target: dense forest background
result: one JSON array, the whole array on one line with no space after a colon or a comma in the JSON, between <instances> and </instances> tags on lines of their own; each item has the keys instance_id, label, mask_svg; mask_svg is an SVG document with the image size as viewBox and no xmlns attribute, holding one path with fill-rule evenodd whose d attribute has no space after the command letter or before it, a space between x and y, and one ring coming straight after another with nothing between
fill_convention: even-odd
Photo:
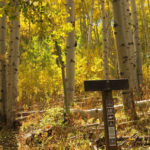
<instances>
[{"instance_id":1,"label":"dense forest background","mask_svg":"<svg viewBox=\"0 0 150 150\"><path fill-rule=\"evenodd\" d=\"M86 93L84 89L84 81L87 80L119 79L126 78L129 80L129 90L123 91L117 91L113 92L114 100L116 107L123 104L122 111L117 112L116 116L120 116L127 121L139 120L144 117L139 115L149 112L150 82L150 0L75 0L77 1L70 0L4 0L0 2L0 95L0 109L1 121L9 127L13 126L19 112L24 111L50 109L49 113L54 115L51 124L62 126L57 121L59 114L64 120L64 116L59 112L62 111L64 115L72 113L78 116L78 120L85 117L87 119L93 117L99 122L96 115L102 122L102 116L99 117L102 106L101 95L97 92ZM133 131L137 130L143 132L142 123L139 123L139 128ZM90 145L87 140L86 142L84 150ZM45 120L44 126L50 124ZM69 142L63 141L63 144ZM69 126L72 126L70 122Z\"/></svg>"},{"instance_id":2,"label":"dense forest background","mask_svg":"<svg viewBox=\"0 0 150 150\"><path fill-rule=\"evenodd\" d=\"M55 42L56 40L61 48L61 53L63 61L65 62L66 37L71 28L70 24L66 22L67 14L66 10L65 1L49 1L51 2L43 1L28 1L22 4L21 22L20 37L20 55L19 78L18 83L19 95L18 100L28 104L35 102L41 102L50 101L50 99L56 96L63 96L63 86L61 72L61 65L59 62L57 53L55 47ZM75 39L77 44L75 52L75 95L78 96L84 94L83 84L84 80L89 79L104 79L104 64L103 59L102 24L102 17L100 1L95 1L93 8L92 8L91 1L76 1L74 5L75 5ZM139 35L141 47L142 68L143 72L143 77L144 81L147 86L149 85L149 25L149 5L148 1L136 1L137 8L137 12L139 27ZM109 19L107 22L109 31L108 36L109 39L108 50L109 48L108 55L109 75L111 79L118 79L119 77L117 53L115 42L115 37L113 31L113 16L112 14L111 3L106 2L105 7L106 11L109 15ZM91 9L93 10L93 18L92 25L90 25ZM88 34L91 34L91 38L88 42ZM89 26L92 26L91 33L89 33Z\"/></svg>"}]
</instances>

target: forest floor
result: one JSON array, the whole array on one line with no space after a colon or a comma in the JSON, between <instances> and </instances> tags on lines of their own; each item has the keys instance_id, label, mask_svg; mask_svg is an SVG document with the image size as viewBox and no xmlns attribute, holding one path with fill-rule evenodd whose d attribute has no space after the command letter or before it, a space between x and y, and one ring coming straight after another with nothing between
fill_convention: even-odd
<instances>
[{"instance_id":1,"label":"forest floor","mask_svg":"<svg viewBox=\"0 0 150 150\"><path fill-rule=\"evenodd\" d=\"M64 123L64 119L62 105L63 105L62 101L57 101L57 103L52 101L53 105L50 104L47 108L44 105L44 110L39 112L42 108L34 107L36 108L30 108L30 110L34 110L34 113L29 115L26 119L22 121L22 126L15 130L9 130L6 128L0 128L0 149L7 150L57 150L63 149L68 150L93 150L104 149L104 128L102 119L84 118L77 118L72 115L67 123ZM142 113L138 109L138 114L140 115L140 119L135 122L132 121L128 122L122 110L116 112L117 137L122 140L118 141L118 145L121 145L120 148L126 150L130 149L133 150L146 150L150 149L150 138L149 134L150 128L150 114L148 108L146 113ZM77 103L72 107L82 109L100 108L100 102L97 102L97 98L89 98L83 103ZM142 137L142 140L137 140ZM24 110L25 112L29 111L29 110ZM145 141L145 137L147 138Z\"/></svg>"},{"instance_id":2,"label":"forest floor","mask_svg":"<svg viewBox=\"0 0 150 150\"><path fill-rule=\"evenodd\" d=\"M14 130L10 130L9 128L9 130L6 128L1 128L0 133L0 150L18 150L18 146L17 142L18 144L18 138L19 132L18 128L16 131L16 129Z\"/></svg>"}]
</instances>

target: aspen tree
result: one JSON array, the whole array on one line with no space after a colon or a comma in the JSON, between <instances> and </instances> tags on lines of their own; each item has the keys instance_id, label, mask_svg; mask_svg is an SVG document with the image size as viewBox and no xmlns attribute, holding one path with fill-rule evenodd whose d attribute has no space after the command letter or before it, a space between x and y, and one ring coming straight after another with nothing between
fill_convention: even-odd
<instances>
[{"instance_id":1,"label":"aspen tree","mask_svg":"<svg viewBox=\"0 0 150 150\"><path fill-rule=\"evenodd\" d=\"M12 9L13 14L11 14L10 19L11 24L10 25L10 40L8 56L8 63L7 74L8 80L7 93L8 91L7 100L7 124L8 126L12 126L15 120L16 103L17 97L17 87L18 75L19 57L19 50L20 32L20 18L19 20L20 14L18 8L18 1L16 0L12 2L12 3L15 8L16 9Z\"/></svg>"},{"instance_id":2,"label":"aspen tree","mask_svg":"<svg viewBox=\"0 0 150 150\"><path fill-rule=\"evenodd\" d=\"M6 60L5 56L6 52L6 17L4 14L1 18L0 16L0 55L3 56L3 59L0 59L0 113L1 121L6 121L5 107L6 101ZM2 1L0 1L0 6L2 7L6 4Z\"/></svg>"},{"instance_id":3,"label":"aspen tree","mask_svg":"<svg viewBox=\"0 0 150 150\"><path fill-rule=\"evenodd\" d=\"M97 24L96 24L93 29L94 33L95 40L98 45L99 45L99 37L98 33Z\"/></svg>"},{"instance_id":4,"label":"aspen tree","mask_svg":"<svg viewBox=\"0 0 150 150\"><path fill-rule=\"evenodd\" d=\"M89 20L90 18L89 22L89 26L88 35L88 46L90 49L92 37L92 31L93 23L93 19L94 5L94 0L91 0L91 8L89 18L90 16Z\"/></svg>"},{"instance_id":5,"label":"aspen tree","mask_svg":"<svg viewBox=\"0 0 150 150\"><path fill-rule=\"evenodd\" d=\"M107 58L107 62L109 57L110 59L111 57L110 61L114 64L115 67L117 63L118 63L115 55L114 56L112 51L113 49L112 45L114 45L114 43L111 33L112 29L111 31L111 21L112 19L110 15L110 4L109 0L105 0L101 2L105 3L104 8L106 9L105 12L105 16L104 16L102 11L101 10L102 16L102 25L103 27L105 22L105 32L102 28L103 33L102 31L103 36L105 33L105 40L103 38L103 43L105 42L105 46L106 48L105 47L104 51L105 55L104 53L104 58L108 57ZM106 68L106 64L104 59L104 67L105 71L103 72L108 72L108 74L111 74L111 76L114 76L114 72L112 68L109 69L109 68L108 64ZM104 78L107 75L105 75L106 73L104 73ZM105 50L106 49L107 52L106 54ZM101 7L102 9L102 4ZM104 43L103 46L104 48ZM108 70L107 68L108 66Z\"/></svg>"},{"instance_id":6,"label":"aspen tree","mask_svg":"<svg viewBox=\"0 0 150 150\"><path fill-rule=\"evenodd\" d=\"M122 5L123 15L123 19L124 23L123 26L123 30L125 37L125 45L128 53L129 59L129 74L130 74L129 78L130 82L130 86L132 89L136 89L138 88L137 75L137 69L136 56L136 52L134 48L133 38L131 29L131 14L129 8L129 1L127 0L122 0L121 5Z\"/></svg>"},{"instance_id":7,"label":"aspen tree","mask_svg":"<svg viewBox=\"0 0 150 150\"><path fill-rule=\"evenodd\" d=\"M147 54L150 58L150 47L149 34L148 24L146 19L144 7L144 1L142 0L140 0L140 4L143 18L144 28L145 32L146 44L146 48Z\"/></svg>"},{"instance_id":8,"label":"aspen tree","mask_svg":"<svg viewBox=\"0 0 150 150\"><path fill-rule=\"evenodd\" d=\"M130 78L130 74L129 55L128 50L126 46L126 38L128 38L124 31L124 25L126 24L124 21L124 6L122 3L123 0L112 0L112 4L114 20L114 28L115 32L114 33L116 38L116 42L118 55L120 78L128 78L129 80L129 90L126 90L122 92L123 100L124 110L126 115L130 117L132 119L137 119L137 115L135 110L135 106L133 98L133 91Z\"/></svg>"},{"instance_id":9,"label":"aspen tree","mask_svg":"<svg viewBox=\"0 0 150 150\"><path fill-rule=\"evenodd\" d=\"M87 25L86 14L86 10L84 9L86 9L85 5L85 1L81 1L81 11L82 13L80 19L80 25L81 39L81 46L86 46L87 40L88 39L87 36L88 38L87 34L88 26Z\"/></svg>"},{"instance_id":10,"label":"aspen tree","mask_svg":"<svg viewBox=\"0 0 150 150\"><path fill-rule=\"evenodd\" d=\"M74 51L75 49L75 27L74 10L74 0L66 0L67 11L70 16L67 18L67 22L72 24L72 28L73 28L71 32L68 33L66 44L66 94L65 107L66 111L69 111L69 108L72 102L73 102L74 96L74 91L75 69Z\"/></svg>"},{"instance_id":11,"label":"aspen tree","mask_svg":"<svg viewBox=\"0 0 150 150\"><path fill-rule=\"evenodd\" d=\"M108 13L106 13L105 6L106 2L105 4L105 0L101 0L101 6L102 20L102 29L103 43L103 55L104 69L104 77L105 79L109 79L109 74L108 59L108 50L109 52L108 46L109 42L108 41L108 30L107 26L108 28L107 23L108 17Z\"/></svg>"},{"instance_id":12,"label":"aspen tree","mask_svg":"<svg viewBox=\"0 0 150 150\"><path fill-rule=\"evenodd\" d=\"M131 2L132 17L133 23L133 36L134 46L136 53L137 59L136 57L137 67L137 73L138 85L141 85L143 81L141 80L143 80L142 69L141 54L141 46L139 36L139 29L137 16L136 5L135 0L130 0Z\"/></svg>"},{"instance_id":13,"label":"aspen tree","mask_svg":"<svg viewBox=\"0 0 150 150\"><path fill-rule=\"evenodd\" d=\"M94 29L95 39L97 44L100 48L100 41L98 28L98 21L94 27ZM99 53L99 52L98 51L98 53Z\"/></svg>"}]
</instances>

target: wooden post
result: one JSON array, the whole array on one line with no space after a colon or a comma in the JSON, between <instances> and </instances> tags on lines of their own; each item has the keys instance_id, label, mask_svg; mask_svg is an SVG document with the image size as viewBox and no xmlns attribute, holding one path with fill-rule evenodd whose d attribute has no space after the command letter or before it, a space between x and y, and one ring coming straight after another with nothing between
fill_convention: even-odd
<instances>
[{"instance_id":1,"label":"wooden post","mask_svg":"<svg viewBox=\"0 0 150 150\"><path fill-rule=\"evenodd\" d=\"M102 94L103 109L104 123L105 131L105 135L106 149L109 150L117 150L117 142L116 131L115 120L114 105L112 98L112 92L111 90L109 91L103 91Z\"/></svg>"},{"instance_id":2,"label":"wooden post","mask_svg":"<svg viewBox=\"0 0 150 150\"><path fill-rule=\"evenodd\" d=\"M116 133L115 118L114 103L112 97L112 90L119 90L128 89L129 87L128 80L126 79L120 79L118 80L96 80L86 81L84 82L85 90L86 91L102 91L103 113L104 120L105 136L106 150L117 150L117 137Z\"/></svg>"}]
</instances>

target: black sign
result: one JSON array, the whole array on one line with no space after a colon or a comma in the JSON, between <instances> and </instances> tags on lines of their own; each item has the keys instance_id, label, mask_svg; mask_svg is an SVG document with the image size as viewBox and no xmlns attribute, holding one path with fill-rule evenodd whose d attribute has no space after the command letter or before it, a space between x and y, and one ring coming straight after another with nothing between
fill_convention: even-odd
<instances>
[{"instance_id":1,"label":"black sign","mask_svg":"<svg viewBox=\"0 0 150 150\"><path fill-rule=\"evenodd\" d=\"M101 91L116 90L124 90L129 88L129 86L128 79L120 79L118 80L92 80L84 81L85 92L86 91Z\"/></svg>"},{"instance_id":2,"label":"black sign","mask_svg":"<svg viewBox=\"0 0 150 150\"><path fill-rule=\"evenodd\" d=\"M114 103L112 97L112 90L117 90L128 89L129 86L128 81L127 79L122 79L118 80L96 80L86 81L84 82L85 90L88 91L102 91L102 95L103 109L104 122L105 134L106 150L117 150L117 142L116 133L115 118Z\"/></svg>"}]
</instances>

